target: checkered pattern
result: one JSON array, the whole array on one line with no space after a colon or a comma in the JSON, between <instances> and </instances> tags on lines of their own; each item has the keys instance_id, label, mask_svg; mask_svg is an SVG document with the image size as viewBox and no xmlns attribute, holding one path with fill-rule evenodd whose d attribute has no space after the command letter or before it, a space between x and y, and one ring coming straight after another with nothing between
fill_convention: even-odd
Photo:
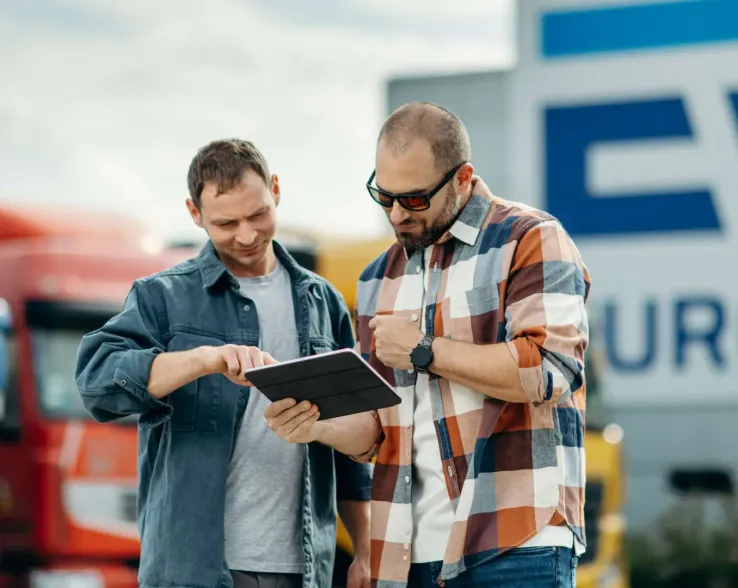
<instances>
[{"instance_id":1,"label":"checkered pattern","mask_svg":"<svg viewBox=\"0 0 738 588\"><path fill-rule=\"evenodd\" d=\"M438 336L475 344L506 344L518 364L521 381L530 403L508 403L487 397L460 384L430 375L430 395L448 493L455 511L455 520L445 554L441 580L453 579L464 570L525 542L548 524L568 524L580 542L586 545L583 518L585 476L584 439L585 384L583 358L588 339L588 325L585 309L590 277L573 242L555 219L541 211L494 197L481 180L475 177L473 195L454 225L432 249L425 304L422 308L424 286L422 251L409 254L395 243L364 270L359 280L356 327L359 351L396 389L403 403L378 412L383 434L366 458L376 456L372 505L372 585L378 588L405 587L410 564L413 522L411 504L415 374L387 368L377 360L369 320L375 315L425 315L427 330Z\"/></svg>"}]
</instances>

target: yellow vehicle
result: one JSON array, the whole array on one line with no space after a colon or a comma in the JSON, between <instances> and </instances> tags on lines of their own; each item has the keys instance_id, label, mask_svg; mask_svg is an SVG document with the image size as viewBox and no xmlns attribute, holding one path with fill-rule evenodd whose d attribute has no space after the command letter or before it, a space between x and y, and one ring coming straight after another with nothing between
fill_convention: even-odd
<instances>
[{"instance_id":1,"label":"yellow vehicle","mask_svg":"<svg viewBox=\"0 0 738 588\"><path fill-rule=\"evenodd\" d=\"M624 540L625 526L622 511L624 499L622 452L622 430L615 424L606 424L599 411L599 368L598 358L593 350L588 359L588 403L593 407L588 412L585 445L587 460L587 482L585 504L585 523L587 531L588 549L580 561L577 576L577 586L581 588L628 588L629 582ZM342 292L350 309L354 309L358 277L366 265L394 241L392 237L369 240L354 240L319 237L306 233L292 233L285 243L299 261L328 280ZM352 558L352 544L346 530L339 521L334 587L344 586L347 567ZM294 240L291 248L289 239Z\"/></svg>"}]
</instances>

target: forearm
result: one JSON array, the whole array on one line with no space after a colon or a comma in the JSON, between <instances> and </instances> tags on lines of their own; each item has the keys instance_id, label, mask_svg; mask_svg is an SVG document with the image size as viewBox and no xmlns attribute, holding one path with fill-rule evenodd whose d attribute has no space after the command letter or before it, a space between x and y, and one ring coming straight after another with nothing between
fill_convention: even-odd
<instances>
[{"instance_id":1,"label":"forearm","mask_svg":"<svg viewBox=\"0 0 738 588\"><path fill-rule=\"evenodd\" d=\"M489 397L509 402L524 403L531 402L522 386L518 364L512 356L506 343L479 345L453 341L439 337L434 340L433 346L434 360L430 367L430 371L439 376L463 385Z\"/></svg>"},{"instance_id":2,"label":"forearm","mask_svg":"<svg viewBox=\"0 0 738 588\"><path fill-rule=\"evenodd\" d=\"M322 421L315 424L319 426L317 441L349 456L356 456L365 454L373 447L380 433L380 425L371 413L361 413Z\"/></svg>"},{"instance_id":3,"label":"forearm","mask_svg":"<svg viewBox=\"0 0 738 588\"><path fill-rule=\"evenodd\" d=\"M196 348L188 351L162 353L156 356L151 365L148 382L148 391L153 397L160 399L168 395L177 389L207 374L202 357L202 348Z\"/></svg>"},{"instance_id":4,"label":"forearm","mask_svg":"<svg viewBox=\"0 0 738 588\"><path fill-rule=\"evenodd\" d=\"M368 557L370 552L370 501L338 501L338 511L342 521L352 541L355 557Z\"/></svg>"}]
</instances>

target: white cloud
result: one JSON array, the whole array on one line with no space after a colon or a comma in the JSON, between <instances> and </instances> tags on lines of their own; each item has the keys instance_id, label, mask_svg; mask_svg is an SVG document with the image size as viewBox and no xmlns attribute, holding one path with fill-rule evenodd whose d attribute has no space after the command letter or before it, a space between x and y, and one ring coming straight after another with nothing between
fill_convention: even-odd
<instances>
[{"instance_id":1,"label":"white cloud","mask_svg":"<svg viewBox=\"0 0 738 588\"><path fill-rule=\"evenodd\" d=\"M424 19L441 17L446 18L458 18L467 19L472 22L481 17L498 17L507 18L512 8L512 0L460 0L453 2L446 0L363 0L362 5L367 9L393 16L411 16Z\"/></svg>"},{"instance_id":2,"label":"white cloud","mask_svg":"<svg viewBox=\"0 0 738 588\"><path fill-rule=\"evenodd\" d=\"M207 4L137 0L104 4L90 0L44 1L63 17L53 19L0 7L0 22L12 22L0 30L0 48L6 57L0 63L3 91L0 95L0 199L18 198L28 201L107 207L144 216L154 227L170 235L193 231L184 207L186 169L196 149L211 139L234 135L254 140L280 175L284 194L281 223L356 234L372 234L384 228L384 217L362 187L372 167L375 136L384 115L384 81L395 72L492 66L508 57L504 39L477 34L461 35L451 26L448 35L422 34L422 22L404 31L394 26L384 29L373 20L361 25L368 11L393 12L382 0L348 5L357 15L344 12L332 19L330 10L304 24L291 20L288 3L273 2L261 6L239 0L212 0ZM473 22L474 10L491 19L487 4L473 0L462 14Z\"/></svg>"}]
</instances>

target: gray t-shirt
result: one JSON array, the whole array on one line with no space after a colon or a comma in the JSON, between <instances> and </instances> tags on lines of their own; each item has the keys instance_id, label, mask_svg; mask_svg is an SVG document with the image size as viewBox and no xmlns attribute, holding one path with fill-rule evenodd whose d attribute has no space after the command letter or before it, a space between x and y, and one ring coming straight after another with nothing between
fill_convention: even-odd
<instances>
[{"instance_id":1,"label":"gray t-shirt","mask_svg":"<svg viewBox=\"0 0 738 588\"><path fill-rule=\"evenodd\" d=\"M303 470L305 459L305 445L286 442L269 429L264 413L271 401L253 387L240 428L230 466L226 490L225 527L225 556L230 569L253 572L304 573L304 558L301 545L302 529L301 503ZM289 274L278 261L276 269L267 276L239 279L240 291L254 303L259 319L261 337L260 348L268 352L279 362L299 357L299 347Z\"/></svg>"}]
</instances>

